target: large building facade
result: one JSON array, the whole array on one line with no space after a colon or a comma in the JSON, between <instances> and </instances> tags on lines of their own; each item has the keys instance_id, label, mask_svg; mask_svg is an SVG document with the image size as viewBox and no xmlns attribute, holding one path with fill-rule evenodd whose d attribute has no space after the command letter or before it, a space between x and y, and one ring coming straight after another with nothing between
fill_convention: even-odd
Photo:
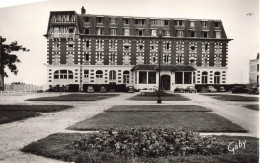
<instances>
[{"instance_id":1,"label":"large building facade","mask_svg":"<svg viewBox=\"0 0 260 163\"><path fill-rule=\"evenodd\" d=\"M258 52L256 59L250 60L249 63L249 83L251 86L255 86L259 85L259 54Z\"/></svg>"},{"instance_id":2,"label":"large building facade","mask_svg":"<svg viewBox=\"0 0 260 163\"><path fill-rule=\"evenodd\" d=\"M184 87L196 84L226 84L227 77L228 47L228 42L232 39L228 39L222 24L221 20L208 20L167 18L129 17L122 16L90 15L85 13L83 6L79 15L74 11L61 11L51 12L46 36L47 40L48 80L48 85L53 86L57 85L64 86L73 85L79 88L80 91L85 91L86 86L91 85L120 85L133 86L137 89L141 89L153 86L158 86L159 77L158 68L159 59L161 64L161 82L164 90L173 90L178 86ZM159 40L157 33L158 28L164 29L164 36Z\"/></svg>"}]
</instances>

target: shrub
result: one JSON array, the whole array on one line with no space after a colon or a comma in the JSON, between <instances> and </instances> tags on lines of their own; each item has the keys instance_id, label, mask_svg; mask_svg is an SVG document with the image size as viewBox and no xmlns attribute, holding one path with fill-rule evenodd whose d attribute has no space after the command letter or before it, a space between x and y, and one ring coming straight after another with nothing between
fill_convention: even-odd
<instances>
[{"instance_id":1,"label":"shrub","mask_svg":"<svg viewBox=\"0 0 260 163\"><path fill-rule=\"evenodd\" d=\"M171 156L185 156L193 154L208 155L212 155L219 154L227 152L227 146L221 142L219 142L216 138L211 136L203 137L196 133L192 131L184 130L179 130L167 128L121 128L117 129L112 129L102 130L96 133L80 138L73 143L73 148L93 153L98 152L103 153L107 153L127 159L136 158L155 158Z\"/></svg>"}]
</instances>

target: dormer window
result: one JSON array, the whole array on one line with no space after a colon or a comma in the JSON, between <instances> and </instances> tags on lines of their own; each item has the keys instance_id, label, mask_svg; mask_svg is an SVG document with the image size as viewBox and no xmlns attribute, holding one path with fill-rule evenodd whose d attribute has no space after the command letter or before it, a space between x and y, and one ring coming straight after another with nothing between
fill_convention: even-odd
<instances>
[{"instance_id":1,"label":"dormer window","mask_svg":"<svg viewBox=\"0 0 260 163\"><path fill-rule=\"evenodd\" d=\"M190 27L193 28L195 27L195 22L194 21L190 21Z\"/></svg>"},{"instance_id":2,"label":"dormer window","mask_svg":"<svg viewBox=\"0 0 260 163\"><path fill-rule=\"evenodd\" d=\"M151 36L157 36L157 30L156 29L152 29L151 32Z\"/></svg>"},{"instance_id":3,"label":"dormer window","mask_svg":"<svg viewBox=\"0 0 260 163\"><path fill-rule=\"evenodd\" d=\"M138 19L140 20L135 20L135 24L142 25L146 24L145 23L145 20L144 20Z\"/></svg>"},{"instance_id":4,"label":"dormer window","mask_svg":"<svg viewBox=\"0 0 260 163\"><path fill-rule=\"evenodd\" d=\"M202 27L208 27L208 21L202 21Z\"/></svg>"},{"instance_id":5,"label":"dormer window","mask_svg":"<svg viewBox=\"0 0 260 163\"><path fill-rule=\"evenodd\" d=\"M184 26L184 21L182 20L176 20L175 23L176 26Z\"/></svg>"},{"instance_id":6,"label":"dormer window","mask_svg":"<svg viewBox=\"0 0 260 163\"><path fill-rule=\"evenodd\" d=\"M124 24L129 24L129 19L124 19Z\"/></svg>"},{"instance_id":7,"label":"dormer window","mask_svg":"<svg viewBox=\"0 0 260 163\"><path fill-rule=\"evenodd\" d=\"M111 18L111 24L115 24L116 22L116 18Z\"/></svg>"},{"instance_id":8,"label":"dormer window","mask_svg":"<svg viewBox=\"0 0 260 163\"><path fill-rule=\"evenodd\" d=\"M164 25L169 25L169 20L164 20Z\"/></svg>"},{"instance_id":9,"label":"dormer window","mask_svg":"<svg viewBox=\"0 0 260 163\"><path fill-rule=\"evenodd\" d=\"M216 31L215 34L216 34L216 38L221 38L221 32L220 31Z\"/></svg>"},{"instance_id":10,"label":"dormer window","mask_svg":"<svg viewBox=\"0 0 260 163\"><path fill-rule=\"evenodd\" d=\"M90 17L84 17L84 21L86 22L90 22Z\"/></svg>"},{"instance_id":11,"label":"dormer window","mask_svg":"<svg viewBox=\"0 0 260 163\"><path fill-rule=\"evenodd\" d=\"M220 23L219 22L215 22L214 24L216 28L220 27Z\"/></svg>"},{"instance_id":12,"label":"dormer window","mask_svg":"<svg viewBox=\"0 0 260 163\"><path fill-rule=\"evenodd\" d=\"M97 23L102 23L102 17L97 17Z\"/></svg>"}]
</instances>

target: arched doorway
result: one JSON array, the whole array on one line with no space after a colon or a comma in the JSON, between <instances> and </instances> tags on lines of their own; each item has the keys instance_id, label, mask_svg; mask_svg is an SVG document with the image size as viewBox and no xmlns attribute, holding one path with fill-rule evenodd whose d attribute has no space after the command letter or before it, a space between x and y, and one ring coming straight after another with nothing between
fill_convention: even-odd
<instances>
[{"instance_id":1,"label":"arched doorway","mask_svg":"<svg viewBox=\"0 0 260 163\"><path fill-rule=\"evenodd\" d=\"M170 79L170 75L161 75L161 89L164 90L170 90L170 86L171 80Z\"/></svg>"}]
</instances>

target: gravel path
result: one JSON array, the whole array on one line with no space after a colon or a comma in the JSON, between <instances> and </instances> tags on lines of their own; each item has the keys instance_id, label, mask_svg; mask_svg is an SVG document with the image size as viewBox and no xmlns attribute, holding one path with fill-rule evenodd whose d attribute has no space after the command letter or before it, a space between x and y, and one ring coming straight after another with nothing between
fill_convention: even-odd
<instances>
[{"instance_id":1,"label":"gravel path","mask_svg":"<svg viewBox=\"0 0 260 163\"><path fill-rule=\"evenodd\" d=\"M50 96L57 96L61 93L34 93L36 94L20 94L14 95L0 94L0 104L21 104L25 105L32 104L47 105L56 104L71 105L75 106L71 109L55 113L46 113L38 117L35 117L15 122L0 125L0 162L17 162L21 163L26 162L49 163L57 163L62 161L46 158L21 152L20 149L31 142L36 141L54 133L65 132L81 132L77 131L66 130L67 127L87 118L91 117L96 114L100 113L114 105L159 105L154 101L130 101L125 99L127 99L137 94L138 93L133 94L121 93L119 96L99 101L85 102L51 102L29 101L24 101L25 99ZM218 114L229 119L234 122L249 130L250 132L244 135L254 136L258 137L258 112L241 107L243 103L239 102L227 102L219 101L209 97L197 94L185 94L183 95L193 100L191 101L163 101L162 105L201 105L211 109ZM62 93L64 95L68 93ZM255 101L250 103L256 103Z\"/></svg>"}]
</instances>

